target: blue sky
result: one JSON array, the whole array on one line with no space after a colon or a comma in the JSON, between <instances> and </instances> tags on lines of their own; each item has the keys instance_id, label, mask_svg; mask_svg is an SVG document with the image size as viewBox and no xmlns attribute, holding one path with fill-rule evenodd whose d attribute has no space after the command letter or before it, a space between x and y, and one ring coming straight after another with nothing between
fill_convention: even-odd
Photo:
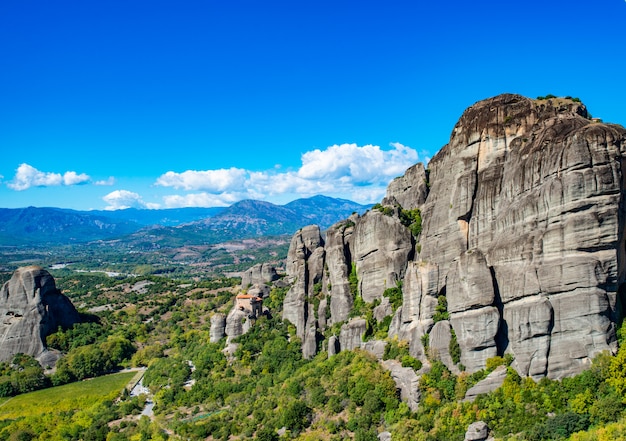
<instances>
[{"instance_id":1,"label":"blue sky","mask_svg":"<svg viewBox=\"0 0 626 441\"><path fill-rule=\"evenodd\" d=\"M65 1L5 0L0 5L0 207L51 206L80 209L120 208L130 206L153 208L226 205L250 197L280 203L320 193L365 202L379 201L389 180L417 161L426 162L444 144L463 110L479 100L506 92L534 97L547 94L579 96L595 117L626 125L626 32L626 0L493 2L347 1L106 1Z\"/></svg>"}]
</instances>

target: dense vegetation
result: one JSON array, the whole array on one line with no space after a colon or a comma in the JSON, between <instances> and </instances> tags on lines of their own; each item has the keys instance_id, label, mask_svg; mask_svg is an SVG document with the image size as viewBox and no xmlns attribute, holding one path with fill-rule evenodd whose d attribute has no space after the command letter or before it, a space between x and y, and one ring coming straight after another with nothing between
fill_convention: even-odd
<instances>
[{"instance_id":1,"label":"dense vegetation","mask_svg":"<svg viewBox=\"0 0 626 441\"><path fill-rule=\"evenodd\" d=\"M379 302L365 303L358 295L354 310L368 321L368 338L387 339L384 359L395 359L420 373L421 402L415 413L399 400L393 379L372 356L362 351L342 352L330 358L322 351L312 360L302 360L300 342L292 325L279 319L286 288L274 288L265 303L273 314L257 319L250 331L228 346L225 340L210 344L210 315L231 310L237 279L225 278L194 280L152 276L113 278L91 273L67 274L56 281L75 303L90 311L92 319L70 329L60 330L48 337L48 346L66 353L55 374L47 375L34 359L21 355L0 366L0 394L15 397L0 405L0 439L66 439L103 440L132 439L282 439L375 440L380 431L391 431L394 440L462 440L468 425L477 420L485 420L499 440L563 440L620 439L626 432L626 348L613 357L602 353L589 369L576 377L560 381L523 379L511 368L511 356L490 358L484 371L454 375L443 364L431 357L427 366L409 355L408 342L387 337L389 321L375 322L372 312ZM100 398L94 398L91 387L96 381L74 382L128 366L147 367L143 383L149 387L155 403L153 419L138 416L146 398L132 398L120 391L129 379L99 388ZM507 374L503 387L472 402L460 402L467 390L499 366L506 366ZM401 300L401 284L384 292L394 309ZM447 319L446 298L440 297L436 311L437 320ZM353 269L350 279L351 288L357 293L358 279ZM68 401L56 399L62 390L70 390ZM40 405L15 407L19 399ZM451 343L450 351L453 358L458 347ZM48 389L26 393L43 387Z\"/></svg>"}]
</instances>

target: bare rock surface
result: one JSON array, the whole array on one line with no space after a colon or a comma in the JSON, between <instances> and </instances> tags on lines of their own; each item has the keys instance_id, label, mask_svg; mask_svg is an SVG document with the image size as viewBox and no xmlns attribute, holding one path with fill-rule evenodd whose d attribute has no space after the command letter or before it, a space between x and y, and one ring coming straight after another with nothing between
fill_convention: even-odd
<instances>
[{"instance_id":1,"label":"bare rock surface","mask_svg":"<svg viewBox=\"0 0 626 441\"><path fill-rule=\"evenodd\" d=\"M211 323L210 328L210 343L216 343L220 341L225 335L226 321L226 317L221 313L217 313L211 316L210 323Z\"/></svg>"},{"instance_id":2,"label":"bare rock surface","mask_svg":"<svg viewBox=\"0 0 626 441\"><path fill-rule=\"evenodd\" d=\"M248 314L246 311L242 311L234 307L229 313L226 318L225 333L227 337L227 343L229 343L234 339L242 335L248 331L250 327L250 322L248 318Z\"/></svg>"},{"instance_id":3,"label":"bare rock surface","mask_svg":"<svg viewBox=\"0 0 626 441\"><path fill-rule=\"evenodd\" d=\"M487 441L493 439L489 435L489 429L486 423L482 421L478 421L471 424L468 428L465 435L464 441Z\"/></svg>"},{"instance_id":4,"label":"bare rock surface","mask_svg":"<svg viewBox=\"0 0 626 441\"><path fill-rule=\"evenodd\" d=\"M241 283L244 288L251 285L256 284L266 284L270 283L279 278L275 267L268 263L261 263L253 266L246 271L241 274L242 281Z\"/></svg>"},{"instance_id":5,"label":"bare rock surface","mask_svg":"<svg viewBox=\"0 0 626 441\"><path fill-rule=\"evenodd\" d=\"M406 170L404 175L396 178L388 184L386 198L393 198L405 209L409 210L421 207L424 203L428 194L427 177L426 171L422 163L418 163Z\"/></svg>"},{"instance_id":6,"label":"bare rock surface","mask_svg":"<svg viewBox=\"0 0 626 441\"><path fill-rule=\"evenodd\" d=\"M23 353L37 358L44 357L46 352L45 337L51 333L56 332L59 326L67 328L80 321L80 317L70 300L57 289L53 277L43 268L36 266L30 266L17 269L10 280L6 282L0 291L0 357L0 361L9 361L16 353Z\"/></svg>"},{"instance_id":7,"label":"bare rock surface","mask_svg":"<svg viewBox=\"0 0 626 441\"><path fill-rule=\"evenodd\" d=\"M354 260L356 265L360 294L365 302L371 302L382 297L383 292L388 288L393 288L399 280L403 279L409 257L413 251L411 232L406 227L402 225L397 217L384 214L378 210L371 210L363 215L355 227L354 236Z\"/></svg>"},{"instance_id":8,"label":"bare rock surface","mask_svg":"<svg viewBox=\"0 0 626 441\"><path fill-rule=\"evenodd\" d=\"M507 375L507 370L506 366L499 366L485 378L477 383L466 392L464 399L464 401L474 401L478 395L486 394L494 391L502 385Z\"/></svg>"},{"instance_id":9,"label":"bare rock surface","mask_svg":"<svg viewBox=\"0 0 626 441\"><path fill-rule=\"evenodd\" d=\"M284 317L295 324L299 335L310 349L312 330L347 321L355 300L350 285L351 268L356 268L357 292L367 304L381 298L384 290L402 282L403 305L393 314L388 336L409 341L409 354L426 361L422 340L429 333L445 358L446 325L435 326L434 314L445 314L461 350L461 362L470 374L484 367L488 358L510 352L514 359L513 367L523 376L555 379L572 376L589 366L594 356L605 350L616 351L615 328L622 314L618 305L626 302L626 172L626 128L591 121L582 102L566 98L536 100L506 93L474 104L465 111L452 131L449 142L429 162L427 171L420 163L390 183L382 207L333 225L323 241L319 229L310 226L298 232L293 238L286 265L292 286L284 302ZM420 209L423 229L416 236L401 222L402 209ZM352 320L339 337L341 350L358 347L359 331ZM317 321L308 305L318 293L324 298L329 311L329 320ZM383 306L376 310L377 320L390 311ZM440 296L447 300L447 312L441 310Z\"/></svg>"},{"instance_id":10,"label":"bare rock surface","mask_svg":"<svg viewBox=\"0 0 626 441\"><path fill-rule=\"evenodd\" d=\"M339 337L339 345L341 350L351 350L362 347L361 346L363 335L365 334L367 325L365 319L359 318L354 318L342 326Z\"/></svg>"},{"instance_id":11,"label":"bare rock surface","mask_svg":"<svg viewBox=\"0 0 626 441\"><path fill-rule=\"evenodd\" d=\"M419 389L419 378L412 368L404 368L397 360L386 360L382 362L383 367L390 372L391 376L400 392L400 395L403 402L407 403L408 407L413 411L417 410L421 396L421 393Z\"/></svg>"}]
</instances>

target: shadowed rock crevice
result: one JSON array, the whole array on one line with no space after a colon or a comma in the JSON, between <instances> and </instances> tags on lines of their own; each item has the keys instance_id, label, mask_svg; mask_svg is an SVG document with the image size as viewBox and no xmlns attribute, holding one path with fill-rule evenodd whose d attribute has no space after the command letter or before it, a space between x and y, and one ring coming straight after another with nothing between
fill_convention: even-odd
<instances>
[{"instance_id":1,"label":"shadowed rock crevice","mask_svg":"<svg viewBox=\"0 0 626 441\"><path fill-rule=\"evenodd\" d=\"M504 305L502 301L494 268L489 266L493 286L494 296L494 305L497 309L500 316L500 323L495 338L497 353L498 356L503 356L505 353L509 345L509 339L508 335L509 331L507 322L504 318Z\"/></svg>"}]
</instances>

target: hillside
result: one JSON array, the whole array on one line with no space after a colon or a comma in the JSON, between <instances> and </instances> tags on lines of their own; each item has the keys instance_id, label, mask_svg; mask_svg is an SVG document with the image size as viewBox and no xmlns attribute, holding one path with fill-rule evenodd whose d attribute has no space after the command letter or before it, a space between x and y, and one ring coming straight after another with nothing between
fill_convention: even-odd
<instances>
[{"instance_id":1,"label":"hillside","mask_svg":"<svg viewBox=\"0 0 626 441\"><path fill-rule=\"evenodd\" d=\"M320 196L297 200L282 206L260 201L248 200L235 203L231 207L148 210L129 209L114 211L79 211L55 208L0 209L0 245L13 246L46 244L53 245L84 243L93 241L119 239L125 244L144 248L148 246L168 247L195 244L213 244L230 240L273 235L291 234L299 228L311 223L327 226L355 212L364 212L369 207L349 201Z\"/></svg>"}]
</instances>

